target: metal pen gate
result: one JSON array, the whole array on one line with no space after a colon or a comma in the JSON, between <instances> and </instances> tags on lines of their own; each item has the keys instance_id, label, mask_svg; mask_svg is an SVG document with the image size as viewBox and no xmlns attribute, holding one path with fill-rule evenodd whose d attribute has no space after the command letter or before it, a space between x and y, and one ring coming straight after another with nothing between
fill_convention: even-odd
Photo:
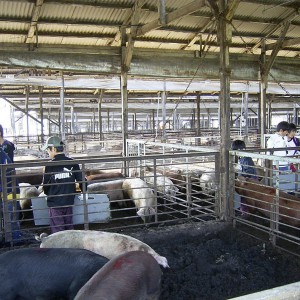
<instances>
[{"instance_id":1,"label":"metal pen gate","mask_svg":"<svg viewBox=\"0 0 300 300\"><path fill-rule=\"evenodd\" d=\"M89 174L103 174L108 178L89 181L83 191L75 195L75 202L73 208L73 217L75 221L75 229L114 230L130 227L150 226L163 223L170 224L192 220L205 222L205 221L218 219L218 189L217 182L213 185L201 182L201 176L207 173L217 179L215 162L218 162L218 152L203 152L193 149L177 151L173 149L173 153L161 154L153 151L151 155L136 156L132 151L128 157L111 156L103 157L92 157L76 159L72 161L64 161L65 165L79 163L85 178ZM1 204L1 216L2 222L1 229L2 241L7 243L14 247L21 243L29 243L34 239L34 235L44 232L49 233L49 220L48 209L45 195L41 194L30 198L14 193L9 195L7 191L10 180L16 190L17 186L16 181L20 178L29 178L33 175L42 175L43 168L47 165L60 164L44 160L38 161L27 161L23 163L16 163L9 165L1 165L3 190ZM116 189L108 185L116 180L122 181L129 178L134 178L131 173L138 168L141 178L146 181L154 196L154 204L155 213L147 224L137 214L137 208L133 201L126 197L121 185ZM170 171L169 176L173 171L176 178L172 182L172 193L168 191L171 184L166 185L166 177L161 171ZM4 175L9 168L13 168L14 172L9 178ZM23 208L23 200L31 203L28 208ZM109 178L113 174L120 174L120 178ZM91 185L95 188L100 187L99 191L91 189ZM208 164L214 167L208 169ZM123 166L129 166L126 171ZM36 187L40 193L40 187ZM125 173L130 174L124 177ZM117 197L118 193L122 195Z\"/></svg>"}]
</instances>

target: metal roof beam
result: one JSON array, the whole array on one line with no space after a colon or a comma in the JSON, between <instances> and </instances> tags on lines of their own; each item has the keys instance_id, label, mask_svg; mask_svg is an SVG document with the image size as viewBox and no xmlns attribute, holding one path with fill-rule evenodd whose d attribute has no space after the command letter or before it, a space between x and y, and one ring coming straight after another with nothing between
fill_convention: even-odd
<instances>
[{"instance_id":1,"label":"metal roof beam","mask_svg":"<svg viewBox=\"0 0 300 300\"><path fill-rule=\"evenodd\" d=\"M202 7L206 5L206 1L204 0L196 0L176 10L171 12L166 15L166 24L167 24L177 19L190 14L194 12L199 10ZM164 24L161 23L159 19L156 19L151 22L147 23L137 30L137 36L143 35L148 32L154 29L156 29L164 25Z\"/></svg>"},{"instance_id":2,"label":"metal roof beam","mask_svg":"<svg viewBox=\"0 0 300 300\"><path fill-rule=\"evenodd\" d=\"M25 111L25 109L23 109L17 105L16 104L5 97L1 96L1 95L0 93L0 97L14 107L18 110L20 111L35 121L41 124L41 121L37 119Z\"/></svg>"}]
</instances>

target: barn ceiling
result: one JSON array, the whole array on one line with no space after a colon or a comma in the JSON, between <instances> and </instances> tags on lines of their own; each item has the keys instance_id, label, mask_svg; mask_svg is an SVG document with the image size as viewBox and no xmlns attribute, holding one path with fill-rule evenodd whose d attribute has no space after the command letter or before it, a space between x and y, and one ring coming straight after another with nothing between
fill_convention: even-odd
<instances>
[{"instance_id":1,"label":"barn ceiling","mask_svg":"<svg viewBox=\"0 0 300 300\"><path fill-rule=\"evenodd\" d=\"M241 96L243 92L250 92L252 101L256 101L259 88L260 54L265 48L267 60L274 60L269 77L268 93L272 95L273 102L291 101L297 103L299 99L300 65L300 0L230 0L226 12L219 11L218 1L212 0L79 0L16 0L8 1L0 0L0 97L14 104L16 108L24 109L26 94L29 98L29 106L36 107L40 97L49 103L57 101L60 96L60 87L64 87L66 96L75 108L82 109L79 104L97 102L99 92L103 90L103 101L120 103L119 78L122 64L128 69L129 99L137 105L131 108L140 109L138 102L155 100L158 92L163 90L165 82L171 99L179 99L186 102L192 101L186 96L194 96L201 91L203 101L211 101L211 95L217 97L220 89L219 80L219 52L217 22L220 14L225 14L230 27L229 40L231 60L231 86L233 101ZM121 50L126 52L122 59Z\"/></svg>"}]
</instances>

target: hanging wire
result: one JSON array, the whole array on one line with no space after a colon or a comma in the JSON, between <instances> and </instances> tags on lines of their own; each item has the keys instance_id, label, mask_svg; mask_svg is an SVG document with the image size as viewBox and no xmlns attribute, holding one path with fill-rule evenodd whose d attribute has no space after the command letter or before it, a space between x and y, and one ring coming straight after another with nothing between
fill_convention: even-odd
<instances>
[{"instance_id":1,"label":"hanging wire","mask_svg":"<svg viewBox=\"0 0 300 300\"><path fill-rule=\"evenodd\" d=\"M190 86L194 80L203 62L203 60L208 52L211 46L212 42L216 40L216 37L213 37L212 33L214 29L216 29L217 24L215 21L212 25L208 35L208 38L205 43L203 47L207 47L208 48L204 51L203 52L203 56L200 57L200 61L195 71L194 72L192 77L188 83L184 91L180 97L176 102L175 106L168 117L163 125L165 127L166 125L170 120L172 116L178 107L181 102L183 98L187 93ZM150 138L146 140L145 145L151 138L150 136ZM156 129L156 139L158 134L157 131L157 127ZM157 119L158 117L158 111L157 113Z\"/></svg>"},{"instance_id":2,"label":"hanging wire","mask_svg":"<svg viewBox=\"0 0 300 300\"><path fill-rule=\"evenodd\" d=\"M291 3L295 3L296 5L296 1L294 0L288 0L283 3L281 3L277 5L275 5L269 8L263 10L263 12L265 12L272 9L276 8L280 6L284 6Z\"/></svg>"},{"instance_id":3,"label":"hanging wire","mask_svg":"<svg viewBox=\"0 0 300 300\"><path fill-rule=\"evenodd\" d=\"M245 45L246 51L254 55L255 55L251 47L249 47L247 43L241 35L237 29L232 22L232 21L229 22L233 28L237 33L242 41ZM292 96L290 92L277 80L271 72L272 71L269 71L269 75L272 77L275 82L285 93L287 95L291 98L292 98ZM258 60L259 66L262 67L262 64L260 60Z\"/></svg>"}]
</instances>

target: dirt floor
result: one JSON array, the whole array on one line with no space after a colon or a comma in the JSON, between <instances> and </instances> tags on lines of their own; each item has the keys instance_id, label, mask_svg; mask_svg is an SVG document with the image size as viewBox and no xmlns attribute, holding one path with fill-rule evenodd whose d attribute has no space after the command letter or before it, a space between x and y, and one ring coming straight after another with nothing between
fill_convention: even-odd
<instances>
[{"instance_id":1,"label":"dirt floor","mask_svg":"<svg viewBox=\"0 0 300 300\"><path fill-rule=\"evenodd\" d=\"M168 259L170 269L163 269L162 286L160 300L189 300L198 299L217 300L228 299L287 284L300 281L300 258L274 249L270 244L261 241L234 229L222 222L210 221L204 224L191 222L172 226L161 225L157 227L152 226L139 229L118 230L117 232L135 237L151 246L155 251ZM36 241L21 247L39 246ZM9 250L3 246L2 251Z\"/></svg>"},{"instance_id":2,"label":"dirt floor","mask_svg":"<svg viewBox=\"0 0 300 300\"><path fill-rule=\"evenodd\" d=\"M130 231L129 234L147 243L161 255L167 257L171 269L163 269L162 290L160 300L191 300L196 299L219 300L232 298L295 282L300 280L300 258L289 255L285 252L275 251L272 246L233 229L221 223L209 222L209 224L195 223L183 224L170 227L149 228L134 232ZM126 230L121 232L127 234Z\"/></svg>"}]
</instances>

